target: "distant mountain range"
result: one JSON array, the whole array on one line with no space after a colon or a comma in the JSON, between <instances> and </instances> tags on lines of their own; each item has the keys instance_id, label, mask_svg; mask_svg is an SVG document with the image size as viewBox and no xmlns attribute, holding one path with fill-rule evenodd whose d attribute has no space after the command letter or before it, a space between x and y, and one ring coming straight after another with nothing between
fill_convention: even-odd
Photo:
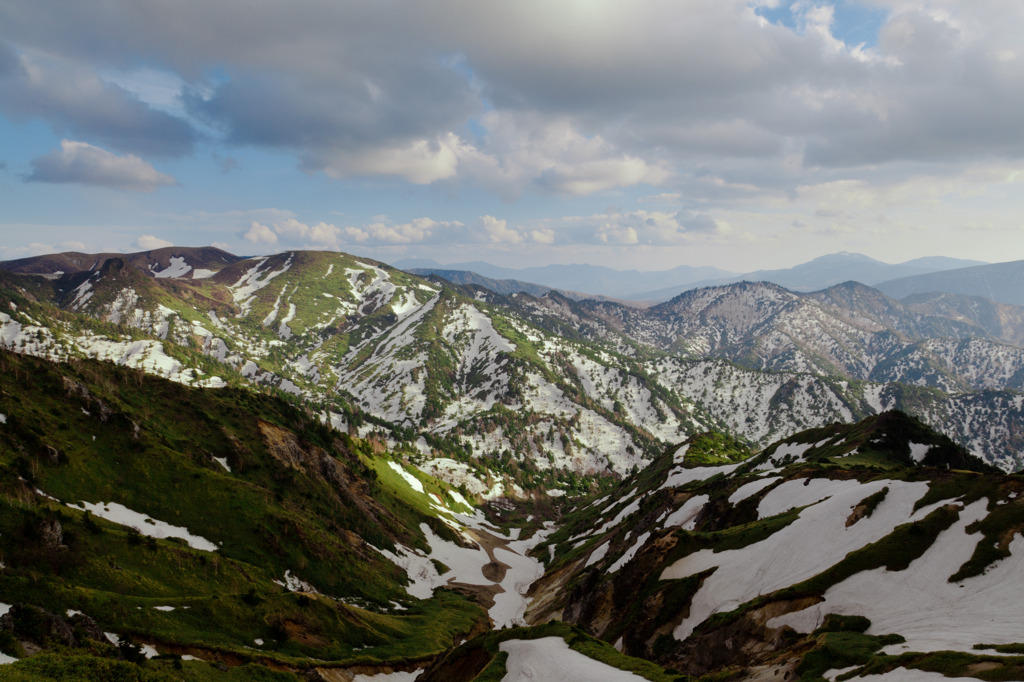
<instances>
[{"instance_id":1,"label":"distant mountain range","mask_svg":"<svg viewBox=\"0 0 1024 682\"><path fill-rule=\"evenodd\" d=\"M1024 260L980 265L898 278L878 283L877 288L893 298L903 298L911 295L939 292L981 297L1005 304L1019 305L1024 304Z\"/></svg>"},{"instance_id":2,"label":"distant mountain range","mask_svg":"<svg viewBox=\"0 0 1024 682\"><path fill-rule=\"evenodd\" d=\"M441 265L435 262L417 259L395 262L394 267L422 275L435 274L451 281L450 275L455 271L467 271L492 280L509 280L540 285L548 290L572 291L628 300L642 300L641 292L684 285L701 286L703 282L732 278L736 273L708 266L698 267L684 265L662 271L617 270L606 267L580 264L543 266L518 269L507 268L480 261ZM498 293L513 293L510 291L498 291Z\"/></svg>"},{"instance_id":3,"label":"distant mountain range","mask_svg":"<svg viewBox=\"0 0 1024 682\"><path fill-rule=\"evenodd\" d=\"M861 254L842 252L821 257L788 269L760 270L741 274L712 267L679 266L669 270L644 272L635 270L622 271L600 266L580 265L553 265L520 269L505 268L478 261L442 266L432 261L410 260L396 262L394 266L423 276L436 275L456 283L475 283L502 294L519 291L537 295L551 289L592 294L624 300L660 302L668 300L688 290L745 281L774 283L794 291L816 291L847 281L855 281L872 286L881 282L985 265L978 261L941 257L924 257L898 264L888 264ZM958 290L956 293L986 294ZM936 289L914 289L911 293Z\"/></svg>"}]
</instances>

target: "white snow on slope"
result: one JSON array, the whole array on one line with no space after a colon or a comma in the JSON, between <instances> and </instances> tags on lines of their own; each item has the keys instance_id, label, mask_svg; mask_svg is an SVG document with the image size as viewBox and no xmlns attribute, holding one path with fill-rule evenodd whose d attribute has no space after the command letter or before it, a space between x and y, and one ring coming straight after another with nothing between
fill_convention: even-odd
<instances>
[{"instance_id":1,"label":"white snow on slope","mask_svg":"<svg viewBox=\"0 0 1024 682\"><path fill-rule=\"evenodd\" d=\"M537 682L543 680L562 682L642 682L643 678L592 659L569 648L563 639L558 637L548 637L532 640L509 640L501 643L498 649L509 654L506 666L506 675L502 678L502 682Z\"/></svg>"},{"instance_id":2,"label":"white snow on slope","mask_svg":"<svg viewBox=\"0 0 1024 682\"><path fill-rule=\"evenodd\" d=\"M886 673L865 676L854 678L859 682L977 682L978 678L952 677L947 677L940 673L923 671L915 669L910 669L901 667Z\"/></svg>"},{"instance_id":3,"label":"white snow on slope","mask_svg":"<svg viewBox=\"0 0 1024 682\"><path fill-rule=\"evenodd\" d=\"M374 548L388 559L407 572L410 583L405 589L410 595L420 599L431 598L434 590L451 582L485 586L493 583L484 577L482 569L490 560L486 552L478 545L474 548L462 547L439 537L424 523L420 527L426 538L431 550L429 556L396 544L397 554L383 549ZM450 569L443 575L439 575L431 560L438 560Z\"/></svg>"},{"instance_id":4,"label":"white snow on slope","mask_svg":"<svg viewBox=\"0 0 1024 682\"><path fill-rule=\"evenodd\" d=\"M821 478L800 478L783 483L765 496L758 505L758 515L759 519L767 518L795 508L809 505L847 490L855 490L861 486L860 481L852 480L840 481Z\"/></svg>"},{"instance_id":5,"label":"white snow on slope","mask_svg":"<svg viewBox=\"0 0 1024 682\"><path fill-rule=\"evenodd\" d=\"M699 495L690 498L678 509L667 517L663 525L667 528L675 526L680 526L685 530L694 530L696 519L698 515L710 498L706 495Z\"/></svg>"},{"instance_id":6,"label":"white snow on slope","mask_svg":"<svg viewBox=\"0 0 1024 682\"><path fill-rule=\"evenodd\" d=\"M88 511L97 516L118 524L136 528L140 534L160 539L172 537L183 539L191 548L207 551L215 551L219 548L212 542L202 537L191 534L187 528L172 525L165 522L153 519L147 515L132 510L118 503L95 503L83 502L78 505L68 503L67 506L84 511Z\"/></svg>"},{"instance_id":7,"label":"white snow on slope","mask_svg":"<svg viewBox=\"0 0 1024 682\"><path fill-rule=\"evenodd\" d=\"M450 458L438 457L418 464L417 468L434 477L442 480L456 487L464 483L471 496L486 493L488 488L484 481L473 474L473 469L467 464Z\"/></svg>"},{"instance_id":8,"label":"white snow on slope","mask_svg":"<svg viewBox=\"0 0 1024 682\"><path fill-rule=\"evenodd\" d=\"M742 464L743 462L729 465L686 468L678 467L669 472L665 482L659 489L664 489L672 487L681 487L691 483L706 480L718 474L730 474Z\"/></svg>"},{"instance_id":9,"label":"white snow on slope","mask_svg":"<svg viewBox=\"0 0 1024 682\"><path fill-rule=\"evenodd\" d=\"M735 504L754 495L778 481L782 477L775 476L771 476L752 481L744 485L739 488L729 496L728 500L731 504Z\"/></svg>"},{"instance_id":10,"label":"white snow on slope","mask_svg":"<svg viewBox=\"0 0 1024 682\"><path fill-rule=\"evenodd\" d=\"M642 497L637 497L620 511L615 517L604 524L597 530L596 534L600 535L617 526L627 517L639 510Z\"/></svg>"},{"instance_id":11,"label":"white snow on slope","mask_svg":"<svg viewBox=\"0 0 1024 682\"><path fill-rule=\"evenodd\" d=\"M156 278L178 278L183 277L193 268L187 264L184 257L171 257L168 267L158 272L154 272L153 275Z\"/></svg>"},{"instance_id":12,"label":"white snow on slope","mask_svg":"<svg viewBox=\"0 0 1024 682\"><path fill-rule=\"evenodd\" d=\"M433 596L434 588L444 585L446 581L441 580L436 568L431 562L429 557L417 550L412 550L396 543L396 552L369 546L375 549L397 566L406 572L409 582L405 589L409 595L419 599L428 599Z\"/></svg>"},{"instance_id":13,"label":"white snow on slope","mask_svg":"<svg viewBox=\"0 0 1024 682\"><path fill-rule=\"evenodd\" d=\"M644 545L651 534L649 530L640 535L631 547L624 552L607 570L607 573L615 573L628 563Z\"/></svg>"},{"instance_id":14,"label":"white snow on slope","mask_svg":"<svg viewBox=\"0 0 1024 682\"><path fill-rule=\"evenodd\" d=\"M706 579L692 600L690 614L674 631L675 638L685 640L696 626L715 613L731 610L749 600L810 578L835 563L837 558L885 537L898 525L924 517L941 502L913 512L914 503L928 490L928 483L880 480L854 486L834 484L831 497L803 510L795 521L762 541L743 548L716 553L711 550L701 550L677 561L663 571L661 579L677 579L700 573L717 565L717 570ZM872 514L847 528L845 524L851 509L866 497L888 486L890 491ZM780 492L781 486L767 495L766 500Z\"/></svg>"},{"instance_id":15,"label":"white snow on slope","mask_svg":"<svg viewBox=\"0 0 1024 682\"><path fill-rule=\"evenodd\" d=\"M932 447L932 445L915 443L911 442L909 445L911 450L910 456L913 461L919 463L923 461Z\"/></svg>"},{"instance_id":16,"label":"white snow on slope","mask_svg":"<svg viewBox=\"0 0 1024 682\"><path fill-rule=\"evenodd\" d=\"M206 279L211 277L218 271L206 269L195 269L193 272L193 279Z\"/></svg>"},{"instance_id":17,"label":"white snow on slope","mask_svg":"<svg viewBox=\"0 0 1024 682\"><path fill-rule=\"evenodd\" d=\"M980 532L969 534L966 530L971 524L986 517L988 500L983 498L962 509L956 523L941 533L929 549L904 571L891 571L881 568L856 574L825 592L825 601L802 611L785 615L768 623L772 628L787 624L801 631L810 631L819 624L827 613L866 615L872 622L869 634L897 633L905 637L908 642L886 648L886 652L951 650L972 652L974 643L1006 644L1020 641L1020 615L1024 610L1024 593L1019 589L1024 582L1024 538L1018 532L1009 546L1012 555L996 563L983 574L953 584L947 580L971 557L982 536Z\"/></svg>"},{"instance_id":18,"label":"white snow on slope","mask_svg":"<svg viewBox=\"0 0 1024 682\"><path fill-rule=\"evenodd\" d=\"M240 305L242 311L238 317L248 316L252 303L255 298L255 293L269 284L271 280L287 271L291 266L295 255L291 252L281 270L263 273L260 268L269 259L266 257L260 258L235 284L230 286L234 302Z\"/></svg>"},{"instance_id":19,"label":"white snow on slope","mask_svg":"<svg viewBox=\"0 0 1024 682\"><path fill-rule=\"evenodd\" d=\"M494 604L489 611L489 615L494 622L495 629L525 624L524 614L529 602L525 595L532 584L544 575L544 566L537 560L527 556L525 550L521 553L500 548L494 548L495 559L509 566L501 583L504 592L495 595ZM536 545L547 534L540 530L541 538L536 538Z\"/></svg>"},{"instance_id":20,"label":"white snow on slope","mask_svg":"<svg viewBox=\"0 0 1024 682\"><path fill-rule=\"evenodd\" d=\"M390 460L388 463L389 467L393 470L417 492L424 493L425 491L421 481L410 474L399 464Z\"/></svg>"},{"instance_id":21,"label":"white snow on slope","mask_svg":"<svg viewBox=\"0 0 1024 682\"><path fill-rule=\"evenodd\" d=\"M413 682L418 678L422 671L417 670L412 672L399 671L388 673L381 673L373 675L362 674L358 674L353 678L352 682Z\"/></svg>"},{"instance_id":22,"label":"white snow on slope","mask_svg":"<svg viewBox=\"0 0 1024 682\"><path fill-rule=\"evenodd\" d=\"M604 558L607 554L610 547L610 541L606 541L591 553L584 567L587 568L595 564Z\"/></svg>"},{"instance_id":23,"label":"white snow on slope","mask_svg":"<svg viewBox=\"0 0 1024 682\"><path fill-rule=\"evenodd\" d=\"M287 569L283 581L273 580L273 582L285 588L291 592L305 592L315 594L321 594L315 587L291 573L290 569Z\"/></svg>"}]
</instances>

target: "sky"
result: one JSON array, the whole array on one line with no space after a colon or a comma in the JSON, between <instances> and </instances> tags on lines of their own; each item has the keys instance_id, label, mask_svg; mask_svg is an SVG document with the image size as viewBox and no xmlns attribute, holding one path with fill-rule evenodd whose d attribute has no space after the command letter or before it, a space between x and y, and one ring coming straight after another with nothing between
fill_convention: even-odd
<instances>
[{"instance_id":1,"label":"sky","mask_svg":"<svg viewBox=\"0 0 1024 682\"><path fill-rule=\"evenodd\" d=\"M789 267L827 253L852 250L892 263L935 254L994 262L1024 259L1024 3L1014 0L440 0L0 0L0 261L54 251L135 251L167 246L215 245L242 256L300 248L338 250L382 260L431 259L441 264L480 260L509 267L575 262L647 270L709 264L733 271Z\"/></svg>"}]
</instances>

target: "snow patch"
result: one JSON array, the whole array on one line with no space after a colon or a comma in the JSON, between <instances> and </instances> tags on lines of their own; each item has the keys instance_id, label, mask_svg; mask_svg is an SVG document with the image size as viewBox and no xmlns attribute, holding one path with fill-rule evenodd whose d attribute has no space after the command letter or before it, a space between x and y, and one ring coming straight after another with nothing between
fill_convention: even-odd
<instances>
[{"instance_id":1,"label":"snow patch","mask_svg":"<svg viewBox=\"0 0 1024 682\"><path fill-rule=\"evenodd\" d=\"M731 504L735 504L752 496L775 483L782 478L778 476L768 477L755 480L742 486L729 496L728 500Z\"/></svg>"},{"instance_id":2,"label":"snow patch","mask_svg":"<svg viewBox=\"0 0 1024 682\"><path fill-rule=\"evenodd\" d=\"M895 654L905 651L930 651L951 650L978 653L972 646L977 643L1008 644L1020 641L1020 614L1024 606L1024 594L1020 589L1024 576L1024 537L1017 533L1009 545L1011 555L989 567L984 573L953 584L947 580L972 556L983 535L979 532L968 533L967 528L987 515L988 499L982 498L961 510L957 522L941 533L929 549L902 572L880 568L855 574L826 591L823 602L801 611L784 615L769 622L770 628L786 624L804 632L818 625L827 613L866 615L872 622L868 634L897 633L906 638L906 643L887 647L884 653Z\"/></svg>"},{"instance_id":3,"label":"snow patch","mask_svg":"<svg viewBox=\"0 0 1024 682\"><path fill-rule=\"evenodd\" d=\"M136 528L140 534L160 539L172 537L182 539L192 548L207 551L215 551L219 548L207 539L191 534L186 528L175 526L153 519L147 515L132 510L118 503L95 503L83 502L78 505L67 504L68 507L90 512L96 516L121 525Z\"/></svg>"},{"instance_id":4,"label":"snow patch","mask_svg":"<svg viewBox=\"0 0 1024 682\"><path fill-rule=\"evenodd\" d=\"M557 680L561 682L592 682L597 679L606 682L641 682L644 678L618 669L590 658L569 648L565 641L558 637L547 637L531 640L508 640L500 644L499 649L509 654L506 666L507 673L501 682L534 682L538 680Z\"/></svg>"},{"instance_id":5,"label":"snow patch","mask_svg":"<svg viewBox=\"0 0 1024 682\"><path fill-rule=\"evenodd\" d=\"M617 560L608 568L607 573L615 573L632 559L643 546L652 534L648 531L640 535L631 547Z\"/></svg>"},{"instance_id":6,"label":"snow patch","mask_svg":"<svg viewBox=\"0 0 1024 682\"><path fill-rule=\"evenodd\" d=\"M397 473L417 492L424 493L425 491L421 481L410 474L399 464L390 460L388 463L389 467Z\"/></svg>"},{"instance_id":7,"label":"snow patch","mask_svg":"<svg viewBox=\"0 0 1024 682\"><path fill-rule=\"evenodd\" d=\"M607 554L610 547L610 541L607 541L593 551L585 564L585 569L595 564L604 558Z\"/></svg>"},{"instance_id":8,"label":"snow patch","mask_svg":"<svg viewBox=\"0 0 1024 682\"><path fill-rule=\"evenodd\" d=\"M689 531L694 530L696 523L696 519L710 498L706 495L699 495L690 498L677 510L668 516L663 524L665 528L676 526L680 526L685 530Z\"/></svg>"},{"instance_id":9,"label":"snow patch","mask_svg":"<svg viewBox=\"0 0 1024 682\"><path fill-rule=\"evenodd\" d=\"M158 272L154 272L153 275L156 278L178 278L183 277L193 268L187 264L184 257L171 256L168 267Z\"/></svg>"},{"instance_id":10,"label":"snow patch","mask_svg":"<svg viewBox=\"0 0 1024 682\"><path fill-rule=\"evenodd\" d=\"M743 548L716 553L709 549L701 550L685 557L665 568L661 575L663 580L684 578L717 567L705 580L691 601L690 613L673 632L677 639L685 640L699 624L715 613L731 610L754 598L803 581L833 565L836 559L879 540L892 532L898 525L924 517L944 501L913 511L914 503L928 491L928 483L880 480L866 483L830 481L827 491L832 496L801 511L796 520L763 540ZM888 486L889 492L872 515L849 527L845 525L850 509L866 497L884 488ZM796 488L784 483L767 495L765 500L795 492ZM872 594L869 601L875 602L874 592L862 592L858 595ZM898 628L884 631L902 633Z\"/></svg>"},{"instance_id":11,"label":"snow patch","mask_svg":"<svg viewBox=\"0 0 1024 682\"><path fill-rule=\"evenodd\" d=\"M910 455L912 460L917 463L922 462L932 447L930 444L920 444L911 442L909 444L911 452Z\"/></svg>"}]
</instances>

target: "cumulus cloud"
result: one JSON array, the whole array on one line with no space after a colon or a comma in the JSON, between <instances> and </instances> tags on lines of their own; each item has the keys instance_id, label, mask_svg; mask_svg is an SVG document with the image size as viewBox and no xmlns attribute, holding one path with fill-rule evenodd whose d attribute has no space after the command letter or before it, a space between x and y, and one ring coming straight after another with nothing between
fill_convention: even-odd
<instances>
[{"instance_id":1,"label":"cumulus cloud","mask_svg":"<svg viewBox=\"0 0 1024 682\"><path fill-rule=\"evenodd\" d=\"M167 247L174 246L173 242L151 235L140 235L136 240L134 246L140 250L146 251L158 249Z\"/></svg>"},{"instance_id":2,"label":"cumulus cloud","mask_svg":"<svg viewBox=\"0 0 1024 682\"><path fill-rule=\"evenodd\" d=\"M523 241L523 237L519 232L514 229L509 228L506 220L499 219L489 215L485 215L478 220L476 225L483 233L487 235L490 241L497 243L519 243Z\"/></svg>"},{"instance_id":3,"label":"cumulus cloud","mask_svg":"<svg viewBox=\"0 0 1024 682\"><path fill-rule=\"evenodd\" d=\"M458 242L464 238L463 224L456 221L436 221L426 217L417 218L405 223L393 223L383 217L369 224L354 226L339 226L323 222L308 224L291 217L267 225L253 220L248 229L238 235L254 244L267 245L283 245L307 248L336 250L352 244L369 245L394 245L428 243Z\"/></svg>"},{"instance_id":4,"label":"cumulus cloud","mask_svg":"<svg viewBox=\"0 0 1024 682\"><path fill-rule=\"evenodd\" d=\"M452 177L456 174L460 153L467 148L453 133L431 140L416 140L400 147L348 149L332 148L307 156L303 165L308 170L322 170L328 175L336 178L363 175L393 175L417 184L427 184Z\"/></svg>"},{"instance_id":5,"label":"cumulus cloud","mask_svg":"<svg viewBox=\"0 0 1024 682\"><path fill-rule=\"evenodd\" d=\"M242 235L245 239L254 244L269 245L277 244L278 240L277 234L269 226L253 221L247 231Z\"/></svg>"},{"instance_id":6,"label":"cumulus cloud","mask_svg":"<svg viewBox=\"0 0 1024 682\"><path fill-rule=\"evenodd\" d=\"M788 3L794 24L770 23L762 10L782 4L763 0L667 0L477 3L454 0L410 4L397 14L388 3L312 1L263 7L241 20L234 0L195 0L147 5L145 11L118 3L66 3L57 14L36 0L9 0L0 5L0 38L17 49L0 48L0 108L17 119L41 118L108 148L142 154L177 153L191 149L198 135L183 119L155 109L100 74L105 69L130 70L143 60L187 83L181 106L226 143L292 152L303 170L336 177L388 176L419 184L476 184L513 200L529 189L573 197L649 183L678 191L681 180L699 173L727 179L709 192L744 197L743 185L758 185L782 194L804 184L851 177L883 165L909 176L917 170L906 161L941 165L985 158L1020 159L1024 151L1024 55L1019 38L1024 29L1024 3L957 0L872 0L867 4L885 11L875 43L852 45L837 37L834 3L812 0Z\"/></svg>"},{"instance_id":7,"label":"cumulus cloud","mask_svg":"<svg viewBox=\"0 0 1024 682\"><path fill-rule=\"evenodd\" d=\"M32 161L33 172L27 177L28 181L50 183L72 183L101 186L114 189L142 192L152 192L161 187L178 185L173 177L159 172L140 158L131 154L119 156L101 148L82 142L63 140L60 148Z\"/></svg>"}]
</instances>

